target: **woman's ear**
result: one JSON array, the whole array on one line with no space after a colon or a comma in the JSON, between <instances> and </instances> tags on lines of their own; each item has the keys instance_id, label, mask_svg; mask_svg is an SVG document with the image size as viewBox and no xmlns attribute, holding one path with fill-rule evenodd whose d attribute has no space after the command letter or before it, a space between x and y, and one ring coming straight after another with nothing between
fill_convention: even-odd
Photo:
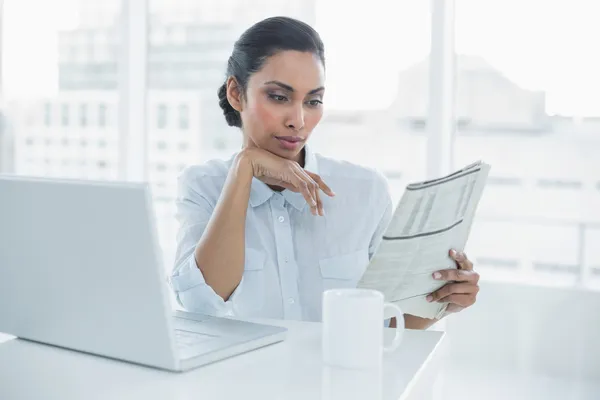
<instances>
[{"instance_id":1,"label":"woman's ear","mask_svg":"<svg viewBox=\"0 0 600 400\"><path fill-rule=\"evenodd\" d=\"M236 111L241 112L243 107L242 100L242 94L239 86L237 81L234 77L230 76L227 80L226 86L226 90L227 98L230 104Z\"/></svg>"}]
</instances>

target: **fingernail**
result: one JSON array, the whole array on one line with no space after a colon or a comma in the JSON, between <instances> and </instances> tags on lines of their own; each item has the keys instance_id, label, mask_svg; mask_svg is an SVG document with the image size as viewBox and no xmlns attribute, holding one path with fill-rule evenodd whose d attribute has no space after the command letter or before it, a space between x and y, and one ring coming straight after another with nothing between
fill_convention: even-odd
<instances>
[{"instance_id":1,"label":"fingernail","mask_svg":"<svg viewBox=\"0 0 600 400\"><path fill-rule=\"evenodd\" d=\"M431 302L433 299L431 295L428 295L426 298L427 302Z\"/></svg>"},{"instance_id":2,"label":"fingernail","mask_svg":"<svg viewBox=\"0 0 600 400\"><path fill-rule=\"evenodd\" d=\"M452 249L451 252L451 254L454 258L457 254L456 250Z\"/></svg>"},{"instance_id":3,"label":"fingernail","mask_svg":"<svg viewBox=\"0 0 600 400\"><path fill-rule=\"evenodd\" d=\"M433 274L433 278L435 279L439 279L441 278L441 274L440 272L436 272Z\"/></svg>"}]
</instances>

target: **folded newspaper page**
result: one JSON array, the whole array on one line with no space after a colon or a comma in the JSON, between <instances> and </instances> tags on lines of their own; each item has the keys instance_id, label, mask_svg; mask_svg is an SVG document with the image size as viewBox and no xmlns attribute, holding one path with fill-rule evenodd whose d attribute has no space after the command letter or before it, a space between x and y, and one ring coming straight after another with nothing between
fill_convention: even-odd
<instances>
[{"instance_id":1,"label":"folded newspaper page","mask_svg":"<svg viewBox=\"0 0 600 400\"><path fill-rule=\"evenodd\" d=\"M403 312L425 318L440 318L447 307L446 303L428 303L425 297L447 283L432 279L433 272L443 269L457 268L455 261L450 258L448 252L452 248L463 252L472 224L474 215L485 185L490 168L489 164L479 161L440 179L408 184L380 244L357 287L380 290L384 295L386 302L396 303Z\"/></svg>"}]
</instances>

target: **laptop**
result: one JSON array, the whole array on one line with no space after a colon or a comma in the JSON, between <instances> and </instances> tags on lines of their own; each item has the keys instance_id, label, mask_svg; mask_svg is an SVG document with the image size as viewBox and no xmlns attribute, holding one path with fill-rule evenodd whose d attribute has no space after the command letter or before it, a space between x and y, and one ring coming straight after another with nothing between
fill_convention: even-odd
<instances>
[{"instance_id":1,"label":"laptop","mask_svg":"<svg viewBox=\"0 0 600 400\"><path fill-rule=\"evenodd\" d=\"M285 340L286 328L174 310L171 304L166 270L162 262L149 186L145 183L103 182L8 176L0 176L0 331L28 340L171 371L184 371Z\"/></svg>"}]
</instances>

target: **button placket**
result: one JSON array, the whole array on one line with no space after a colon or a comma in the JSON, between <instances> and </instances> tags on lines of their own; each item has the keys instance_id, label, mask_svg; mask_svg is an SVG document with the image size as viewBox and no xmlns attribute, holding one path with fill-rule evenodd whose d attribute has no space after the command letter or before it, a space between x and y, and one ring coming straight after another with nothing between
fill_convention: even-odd
<instances>
[{"instance_id":1,"label":"button placket","mask_svg":"<svg viewBox=\"0 0 600 400\"><path fill-rule=\"evenodd\" d=\"M284 317L287 319L296 319L301 318L301 312L298 302L297 267L293 260L294 253L289 215L284 203L286 202L282 196L273 196L273 200L271 210L274 223L274 234L277 253L279 274L283 304Z\"/></svg>"}]
</instances>

